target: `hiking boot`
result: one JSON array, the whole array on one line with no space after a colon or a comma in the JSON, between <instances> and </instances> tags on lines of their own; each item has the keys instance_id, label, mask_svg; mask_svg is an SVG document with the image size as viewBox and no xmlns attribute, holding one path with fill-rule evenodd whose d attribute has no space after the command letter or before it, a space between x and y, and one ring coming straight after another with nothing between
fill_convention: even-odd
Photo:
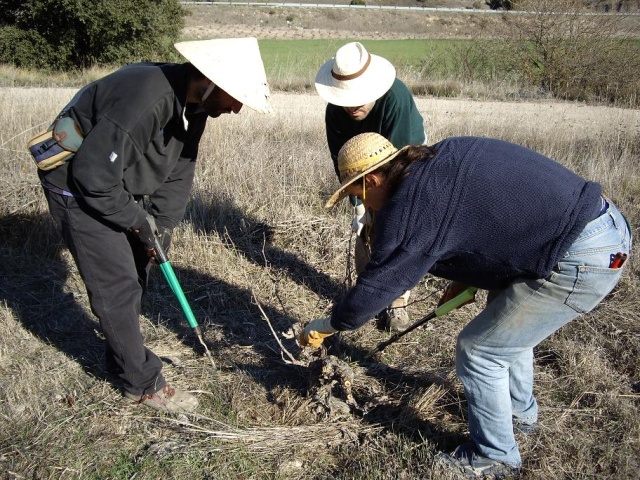
<instances>
[{"instance_id":1,"label":"hiking boot","mask_svg":"<svg viewBox=\"0 0 640 480\"><path fill-rule=\"evenodd\" d=\"M389 331L396 332L402 331L406 329L410 324L410 318L407 311L405 307L395 307L397 308L389 307L385 312L386 326Z\"/></svg>"},{"instance_id":2,"label":"hiking boot","mask_svg":"<svg viewBox=\"0 0 640 480\"><path fill-rule=\"evenodd\" d=\"M451 454L441 452L435 456L435 464L452 469L469 478L507 479L516 477L519 472L519 468L482 456L478 454L473 443L468 443L457 447Z\"/></svg>"},{"instance_id":3,"label":"hiking boot","mask_svg":"<svg viewBox=\"0 0 640 480\"><path fill-rule=\"evenodd\" d=\"M391 303L383 313L383 317L385 321L385 326L389 331L396 332L402 331L410 326L410 318L406 309L411 291L407 291Z\"/></svg>"},{"instance_id":4,"label":"hiking boot","mask_svg":"<svg viewBox=\"0 0 640 480\"><path fill-rule=\"evenodd\" d=\"M162 389L152 394L146 394L138 395L127 392L124 393L125 398L129 399L130 401L140 403L157 410L164 412L178 413L193 412L196 408L198 404L197 398L189 393L178 390L168 384L166 384Z\"/></svg>"}]
</instances>

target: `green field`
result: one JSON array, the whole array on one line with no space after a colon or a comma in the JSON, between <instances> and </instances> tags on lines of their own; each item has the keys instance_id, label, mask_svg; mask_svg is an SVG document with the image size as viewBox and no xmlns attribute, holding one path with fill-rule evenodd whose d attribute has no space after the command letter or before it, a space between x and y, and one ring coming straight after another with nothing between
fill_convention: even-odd
<instances>
[{"instance_id":1,"label":"green field","mask_svg":"<svg viewBox=\"0 0 640 480\"><path fill-rule=\"evenodd\" d=\"M284 70L300 75L315 75L320 66L334 55L337 49L344 44L357 39L323 40L266 40L259 40L260 47L267 74L275 75ZM470 46L478 41L472 40L418 39L416 40L360 40L370 53L382 56L399 68L419 68L431 59L445 57L448 52L466 45Z\"/></svg>"},{"instance_id":2,"label":"green field","mask_svg":"<svg viewBox=\"0 0 640 480\"><path fill-rule=\"evenodd\" d=\"M556 98L601 103L613 103L621 106L636 107L638 100L637 63L634 59L640 50L640 40L634 39L589 40L575 45L560 41L541 46L530 43L530 48L523 48L523 43L505 40L472 39L403 39L399 40L361 40L368 50L387 59L396 67L397 75L418 95L504 99L525 96L529 98L543 97L551 91ZM270 86L275 91L300 92L314 92L313 84L318 69L333 56L339 47L356 39L261 39L259 44ZM0 68L0 86L61 86L78 87L103 76L119 66L104 66L73 72L34 72L5 65ZM170 58L158 58L154 61L184 61L177 54Z\"/></svg>"}]
</instances>

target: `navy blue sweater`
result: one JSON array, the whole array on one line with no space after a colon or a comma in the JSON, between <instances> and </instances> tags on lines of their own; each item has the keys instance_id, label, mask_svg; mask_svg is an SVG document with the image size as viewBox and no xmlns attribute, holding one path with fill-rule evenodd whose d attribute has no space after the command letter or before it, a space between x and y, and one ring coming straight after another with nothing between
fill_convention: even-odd
<instances>
[{"instance_id":1,"label":"navy blue sweater","mask_svg":"<svg viewBox=\"0 0 640 480\"><path fill-rule=\"evenodd\" d=\"M503 288L518 278L545 278L588 222L597 217L600 210L601 185L587 181L549 158L521 146L494 139L469 137L459 137L445 140L435 145L436 156L413 163L409 174L376 216L372 258L354 286L333 310L331 325L338 330L350 330L360 327L402 293L416 285L427 273L484 289Z\"/></svg>"}]
</instances>

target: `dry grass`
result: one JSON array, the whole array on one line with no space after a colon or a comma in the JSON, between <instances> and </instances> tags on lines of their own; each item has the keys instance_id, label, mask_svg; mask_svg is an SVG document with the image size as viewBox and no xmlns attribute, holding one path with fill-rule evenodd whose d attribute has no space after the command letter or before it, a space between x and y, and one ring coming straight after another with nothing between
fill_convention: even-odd
<instances>
[{"instance_id":1,"label":"dry grass","mask_svg":"<svg viewBox=\"0 0 640 480\"><path fill-rule=\"evenodd\" d=\"M285 362L269 322L285 348L304 364L314 359L297 348L292 334L303 322L326 313L344 289L349 227L346 205L328 212L321 206L336 184L324 139L322 102L317 96L275 94L276 116L264 117L248 112L210 122L205 133L193 196L170 253L174 268L210 345L219 371L212 370L157 270L143 308L142 327L148 346L164 358L168 380L197 393L202 403L197 415L171 417L126 404L107 378L103 365L103 339L90 310L79 274L52 228L33 166L24 149L25 141L50 119L74 92L69 89L4 89L0 102L2 189L0 208L0 469L2 478L170 478L391 479L446 478L431 467L434 451L453 447L466 435L465 400L455 376L453 352L457 333L479 308L470 305L393 344L375 361L361 361L365 353L389 336L370 325L342 336L336 350L354 371L353 396L362 410L350 416L321 409L308 393L309 373L306 367ZM636 478L640 464L640 391L639 264L634 257L617 292L599 307L543 342L536 350L536 381L543 431L534 438L518 436L525 461L522 478ZM418 98L432 142L453 135L489 135L528 145L599 181L636 226L640 221L638 167L640 112L559 102L507 103ZM416 288L411 312L415 319L433 308L443 282L429 277Z\"/></svg>"}]
</instances>

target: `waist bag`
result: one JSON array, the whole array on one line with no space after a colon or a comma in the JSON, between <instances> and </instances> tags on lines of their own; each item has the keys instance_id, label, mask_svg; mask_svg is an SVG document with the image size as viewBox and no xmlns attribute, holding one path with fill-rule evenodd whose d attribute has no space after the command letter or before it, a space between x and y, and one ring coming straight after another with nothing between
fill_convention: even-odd
<instances>
[{"instance_id":1,"label":"waist bag","mask_svg":"<svg viewBox=\"0 0 640 480\"><path fill-rule=\"evenodd\" d=\"M83 140L83 136L75 121L69 117L64 117L56 119L46 132L41 133L30 140L27 145L32 156L38 168L42 170L51 170L56 168L71 160L81 145Z\"/></svg>"}]
</instances>

